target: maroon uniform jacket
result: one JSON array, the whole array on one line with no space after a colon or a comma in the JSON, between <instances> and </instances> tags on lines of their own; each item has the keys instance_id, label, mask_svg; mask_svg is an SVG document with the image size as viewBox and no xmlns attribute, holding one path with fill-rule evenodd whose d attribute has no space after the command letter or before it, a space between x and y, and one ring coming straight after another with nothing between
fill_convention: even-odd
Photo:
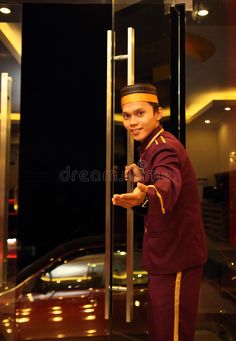
<instances>
[{"instance_id":1,"label":"maroon uniform jacket","mask_svg":"<svg viewBox=\"0 0 236 341\"><path fill-rule=\"evenodd\" d=\"M139 165L143 170L144 174L144 179L143 183L149 187L147 194L149 201L148 213L144 216L143 262L144 267L150 274L166 274L173 273L204 264L207 256L204 230L201 215L200 203L195 174L193 168L186 152L182 144L171 134L158 127L149 136L139 147L140 158Z\"/></svg>"}]
</instances>

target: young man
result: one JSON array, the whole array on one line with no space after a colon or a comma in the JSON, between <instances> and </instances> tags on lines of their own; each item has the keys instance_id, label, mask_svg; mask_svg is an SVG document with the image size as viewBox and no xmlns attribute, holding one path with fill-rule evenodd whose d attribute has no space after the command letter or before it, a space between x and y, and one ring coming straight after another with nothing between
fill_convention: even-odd
<instances>
[{"instance_id":1,"label":"young man","mask_svg":"<svg viewBox=\"0 0 236 341\"><path fill-rule=\"evenodd\" d=\"M149 274L148 295L148 325L150 341L193 341L198 303L200 283L204 264L206 260L206 246L196 179L191 163L183 146L174 136L163 129L160 123L163 114L162 109L159 105L155 86L148 84L137 84L124 87L121 91L121 102L124 126L133 139L140 142L139 148L140 160L138 165L134 164L126 166L125 176L138 184L132 193L116 194L112 197L113 204L144 212L143 265Z\"/></svg>"}]
</instances>

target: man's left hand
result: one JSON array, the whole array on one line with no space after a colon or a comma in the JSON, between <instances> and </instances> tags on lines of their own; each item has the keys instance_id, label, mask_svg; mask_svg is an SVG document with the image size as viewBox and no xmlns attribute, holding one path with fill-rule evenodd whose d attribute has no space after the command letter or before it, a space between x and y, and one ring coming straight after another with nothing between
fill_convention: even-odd
<instances>
[{"instance_id":1,"label":"man's left hand","mask_svg":"<svg viewBox=\"0 0 236 341\"><path fill-rule=\"evenodd\" d=\"M141 205L145 200L148 187L142 183L137 183L137 186L132 193L116 194L114 194L112 199L113 205L116 205L121 206L125 208L130 208Z\"/></svg>"}]
</instances>

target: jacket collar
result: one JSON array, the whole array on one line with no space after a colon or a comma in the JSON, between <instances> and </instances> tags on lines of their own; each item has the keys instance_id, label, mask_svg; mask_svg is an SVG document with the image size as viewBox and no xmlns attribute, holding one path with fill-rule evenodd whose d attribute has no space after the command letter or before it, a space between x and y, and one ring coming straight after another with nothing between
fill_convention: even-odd
<instances>
[{"instance_id":1,"label":"jacket collar","mask_svg":"<svg viewBox=\"0 0 236 341\"><path fill-rule=\"evenodd\" d=\"M154 129L146 139L142 142L140 144L138 147L138 151L139 153L144 151L145 150L149 148L154 141L164 130L160 124L158 127Z\"/></svg>"}]
</instances>

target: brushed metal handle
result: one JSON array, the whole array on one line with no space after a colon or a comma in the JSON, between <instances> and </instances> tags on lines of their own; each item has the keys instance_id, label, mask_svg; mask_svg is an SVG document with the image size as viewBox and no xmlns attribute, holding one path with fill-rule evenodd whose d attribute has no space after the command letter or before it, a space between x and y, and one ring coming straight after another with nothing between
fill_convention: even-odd
<instances>
[{"instance_id":1,"label":"brushed metal handle","mask_svg":"<svg viewBox=\"0 0 236 341\"><path fill-rule=\"evenodd\" d=\"M127 251L126 266L127 280L126 303L126 322L131 322L133 318L133 250L134 228L134 217L132 209L127 209L127 233L126 237ZM127 85L131 85L134 84L135 58L134 51L135 53L135 30L131 27L128 28L127 50L128 54L127 67ZM132 164L134 161L134 141L128 133L127 140L127 164ZM129 181L127 181L127 192L131 192L133 189L133 184Z\"/></svg>"},{"instance_id":2,"label":"brushed metal handle","mask_svg":"<svg viewBox=\"0 0 236 341\"><path fill-rule=\"evenodd\" d=\"M112 290L111 286L112 280L112 248L113 244L112 239L111 218L112 210L111 206L112 186L112 171L113 167L112 162L112 157L113 149L112 140L113 114L112 110L114 101L114 97L112 92L113 88L113 63L127 59L127 84L129 85L134 84L134 48L135 32L133 28L129 27L127 32L128 36L127 43L127 54L125 55L114 56L115 34L112 30L107 31L107 93L106 112L107 116L106 135L106 171L107 175L106 180L106 225L105 248L105 319L109 319L111 315ZM133 315L133 219L133 211L130 209L127 210L127 237L126 235L127 249L126 268L127 276L126 307L126 322L131 322ZM127 164L133 163L134 157L134 142L128 134L127 141ZM132 183L128 181L127 184L127 192L133 191L133 187Z\"/></svg>"},{"instance_id":3,"label":"brushed metal handle","mask_svg":"<svg viewBox=\"0 0 236 341\"><path fill-rule=\"evenodd\" d=\"M7 269L7 245L8 211L8 178L9 174L10 144L11 118L11 83L12 79L8 75L8 73L1 73L1 107L0 142L0 164L1 164L0 181L0 243L3 245L0 249L0 286L2 286L6 283Z\"/></svg>"},{"instance_id":4,"label":"brushed metal handle","mask_svg":"<svg viewBox=\"0 0 236 341\"><path fill-rule=\"evenodd\" d=\"M106 173L106 197L105 201L106 205L105 224L105 266L104 264L105 272L105 319L109 319L111 312L111 255L112 257L111 248L111 237L112 239L111 230L111 197L112 193L111 188L112 181L111 177L112 173L111 169L112 167L112 126L113 122L112 115L112 32L110 29L107 33L107 81L106 79L107 86L106 109Z\"/></svg>"}]
</instances>

